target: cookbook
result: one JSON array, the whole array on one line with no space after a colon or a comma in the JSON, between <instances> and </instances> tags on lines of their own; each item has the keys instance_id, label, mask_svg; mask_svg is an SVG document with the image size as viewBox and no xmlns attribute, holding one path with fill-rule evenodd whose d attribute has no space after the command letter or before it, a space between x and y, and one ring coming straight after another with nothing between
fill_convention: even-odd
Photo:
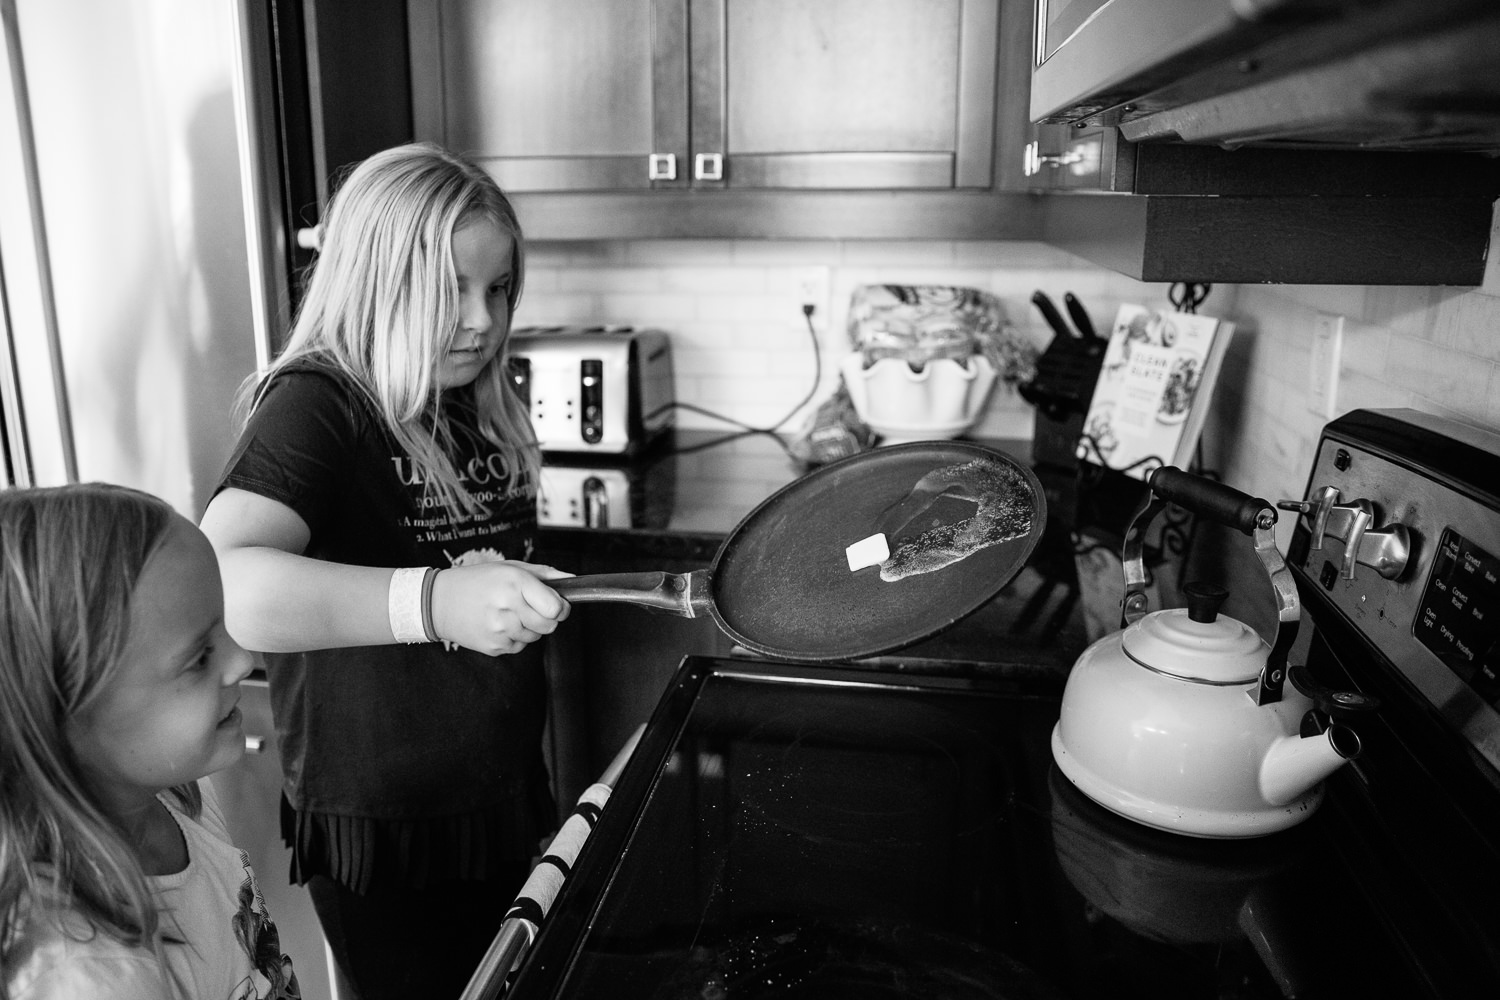
<instances>
[{"instance_id":1,"label":"cookbook","mask_svg":"<svg viewBox=\"0 0 1500 1000\"><path fill-rule=\"evenodd\" d=\"M1122 304L1117 315L1075 453L1078 458L1119 471L1142 481L1156 468L1167 464L1188 470L1205 419L1215 381L1234 328L1233 323L1205 315L1152 310L1137 304Z\"/></svg>"}]
</instances>

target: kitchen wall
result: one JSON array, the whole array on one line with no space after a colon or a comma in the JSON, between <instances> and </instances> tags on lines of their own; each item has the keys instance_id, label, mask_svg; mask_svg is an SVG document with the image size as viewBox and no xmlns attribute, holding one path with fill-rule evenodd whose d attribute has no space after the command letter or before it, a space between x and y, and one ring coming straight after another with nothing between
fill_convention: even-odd
<instances>
[{"instance_id":1,"label":"kitchen wall","mask_svg":"<svg viewBox=\"0 0 1500 1000\"><path fill-rule=\"evenodd\" d=\"M771 427L794 410L814 386L815 362L801 300L805 283L821 286L814 314L821 370L817 394L784 425L787 433L801 432L814 409L838 386L837 364L853 349L845 327L851 294L858 285L872 283L964 285L995 293L1017 335L1043 348L1053 336L1028 299L1040 287L1062 308L1063 293L1071 290L1086 304L1097 325L1106 327L1120 301L1165 301L1166 286L1146 286L1039 243L995 242L731 241L702 240L531 244L525 290L515 325L598 323L660 327L673 336L677 398L752 426ZM701 510L709 523L719 523L724 505L747 511L785 481L787 460L738 442L692 454L678 464L674 522L691 525ZM975 435L1030 439L1034 412L1013 387L997 381ZM736 428L691 410L679 410L679 427L731 432Z\"/></svg>"},{"instance_id":2,"label":"kitchen wall","mask_svg":"<svg viewBox=\"0 0 1500 1000\"><path fill-rule=\"evenodd\" d=\"M852 351L846 327L851 292L860 284L887 283L962 285L987 291L1001 298L1008 323L1040 349L1052 336L1028 298L1037 288L1046 291L1060 307L1066 290L1080 296L1097 324L1106 328L1121 301L1166 302L1166 285L1144 285L1039 243L910 241L701 241L542 243L530 245L525 294L515 324L611 323L661 327L673 336L678 398L755 426L775 424L806 396L814 379L814 355L801 307L804 284L819 286L814 317L822 363L820 387L812 403L784 428L799 430L805 414L837 387L837 363ZM1032 411L1012 387L997 383L975 434L1002 437L1030 437ZM712 429L729 427L693 411L682 411L679 426Z\"/></svg>"},{"instance_id":3,"label":"kitchen wall","mask_svg":"<svg viewBox=\"0 0 1500 1000\"><path fill-rule=\"evenodd\" d=\"M1377 286L1241 285L1229 303L1209 302L1238 323L1204 434L1206 462L1235 487L1269 500L1302 495L1321 429L1328 417L1359 408L1407 407L1492 432L1500 432L1500 235L1498 220L1490 236L1491 253L1484 283L1477 288ZM1344 317L1342 350L1330 414L1313 410L1309 384L1314 324L1320 313ZM1222 583L1265 579L1242 537L1211 532L1195 553L1195 575L1213 575L1222 559ZM1268 587L1239 588L1224 609L1270 636L1276 624ZM1277 527L1279 545L1285 552L1295 520L1284 514Z\"/></svg>"},{"instance_id":4,"label":"kitchen wall","mask_svg":"<svg viewBox=\"0 0 1500 1000\"><path fill-rule=\"evenodd\" d=\"M1028 298L1038 288L1060 303L1067 290L1079 296L1103 330L1122 301L1166 308L1168 285L1139 283L1042 244L1013 242L711 241L533 243L518 325L602 323L661 327L673 335L679 398L756 426L772 425L802 400L813 383L814 362L801 308L803 287L823 285L816 311L822 370L816 403L836 386L836 363L851 350L845 326L850 295L858 284L891 282L967 285L999 296L1010 324L1040 349L1052 336ZM1204 464L1241 490L1273 500L1302 494L1320 429L1330 416L1358 407L1411 407L1500 433L1500 265L1493 256L1481 288L1373 286L1216 285L1201 312L1232 318L1237 326L1204 433ZM1312 410L1309 385L1312 333L1319 312L1344 317L1343 347L1330 415ZM998 385L974 434L1029 438L1033 412L1010 386ZM1227 583L1258 572L1246 546L1211 537L1198 546L1196 563L1228 557ZM1233 596L1226 610L1267 632L1275 623L1268 593ZM727 427L698 413L683 411L682 427ZM1283 549L1290 539L1292 519L1284 516L1277 529ZM805 407L785 428L799 430L811 408ZM1500 225L1490 240L1500 246Z\"/></svg>"},{"instance_id":5,"label":"kitchen wall","mask_svg":"<svg viewBox=\"0 0 1500 1000\"><path fill-rule=\"evenodd\" d=\"M801 307L802 287L810 281L824 286L815 315L822 366L819 401L837 385L836 365L851 349L845 325L851 293L859 284L890 282L967 285L999 296L1010 324L1040 349L1052 336L1028 298L1040 288L1060 304L1066 290L1078 295L1103 330L1122 301L1167 308L1167 285L1137 282L1045 245L1025 242L703 241L533 243L518 325L603 323L661 327L673 335L679 398L756 426L773 424L801 401L813 383L814 361ZM1334 413L1358 407L1409 407L1500 430L1500 266L1493 258L1485 284L1477 289L1391 286L1216 286L1201 311L1231 318L1238 324L1205 433L1205 462L1236 486L1266 496L1299 493L1326 415L1310 409L1309 371L1313 323L1320 312L1344 317L1343 352L1334 395ZM998 385L974 433L982 436L1030 437L1031 409L1010 386ZM678 415L683 427L715 428L727 426L690 410ZM785 429L800 429L808 406Z\"/></svg>"},{"instance_id":6,"label":"kitchen wall","mask_svg":"<svg viewBox=\"0 0 1500 1000\"><path fill-rule=\"evenodd\" d=\"M1494 249L1500 245L1500 227L1492 228L1491 254L1485 282L1478 288L1376 286L1317 286L1271 285L1238 287L1227 313L1239 323L1205 432L1207 455L1229 483L1269 499L1301 493L1325 415L1312 409L1309 375L1314 324L1320 312L1344 317L1342 354L1333 401L1334 414L1357 408L1408 407L1500 433L1500 266ZM1289 518L1278 527L1290 535Z\"/></svg>"}]
</instances>

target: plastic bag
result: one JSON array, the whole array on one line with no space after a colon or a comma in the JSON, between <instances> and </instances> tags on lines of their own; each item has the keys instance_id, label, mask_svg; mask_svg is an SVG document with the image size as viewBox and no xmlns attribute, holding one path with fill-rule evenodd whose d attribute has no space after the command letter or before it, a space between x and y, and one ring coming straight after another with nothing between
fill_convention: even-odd
<instances>
[{"instance_id":1,"label":"plastic bag","mask_svg":"<svg viewBox=\"0 0 1500 1000\"><path fill-rule=\"evenodd\" d=\"M841 379L835 392L816 409L802 430L788 445L793 457L809 465L824 464L859 453L873 446L876 434L860 420L844 383Z\"/></svg>"},{"instance_id":2,"label":"plastic bag","mask_svg":"<svg viewBox=\"0 0 1500 1000\"><path fill-rule=\"evenodd\" d=\"M863 354L865 367L890 356L904 360L916 372L932 360L949 358L960 361L977 353L988 358L998 375L1007 382L1024 382L1035 376L1037 348L1017 335L1005 320L1000 299L979 289L957 286L883 284L858 286L852 294L847 327L852 346Z\"/></svg>"}]
</instances>

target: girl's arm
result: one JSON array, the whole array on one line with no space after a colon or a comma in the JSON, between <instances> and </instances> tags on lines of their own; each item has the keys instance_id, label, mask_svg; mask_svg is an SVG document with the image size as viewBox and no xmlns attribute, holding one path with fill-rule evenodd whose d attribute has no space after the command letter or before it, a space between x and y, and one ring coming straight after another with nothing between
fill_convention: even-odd
<instances>
[{"instance_id":1,"label":"girl's arm","mask_svg":"<svg viewBox=\"0 0 1500 1000\"><path fill-rule=\"evenodd\" d=\"M267 653L395 643L388 615L387 596L393 569L331 563L302 555L311 536L305 521L290 507L254 493L229 487L213 497L199 525L216 550L224 583L226 627L237 642L248 649ZM440 572L433 589L433 620L439 637L489 655L514 652L554 629L568 614L567 602L541 580L565 575L549 568L514 562L498 562L451 568Z\"/></svg>"}]
</instances>

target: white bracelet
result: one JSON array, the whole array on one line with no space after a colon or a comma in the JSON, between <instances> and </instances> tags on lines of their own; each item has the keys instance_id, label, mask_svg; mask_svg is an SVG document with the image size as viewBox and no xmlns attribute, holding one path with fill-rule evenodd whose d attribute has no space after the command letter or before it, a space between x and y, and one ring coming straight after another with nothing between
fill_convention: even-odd
<instances>
[{"instance_id":1,"label":"white bracelet","mask_svg":"<svg viewBox=\"0 0 1500 1000\"><path fill-rule=\"evenodd\" d=\"M423 643L433 641L424 628L423 615L423 586L426 575L434 571L429 567L395 568L390 581L388 596L388 614L392 634L397 641L405 643Z\"/></svg>"}]
</instances>

